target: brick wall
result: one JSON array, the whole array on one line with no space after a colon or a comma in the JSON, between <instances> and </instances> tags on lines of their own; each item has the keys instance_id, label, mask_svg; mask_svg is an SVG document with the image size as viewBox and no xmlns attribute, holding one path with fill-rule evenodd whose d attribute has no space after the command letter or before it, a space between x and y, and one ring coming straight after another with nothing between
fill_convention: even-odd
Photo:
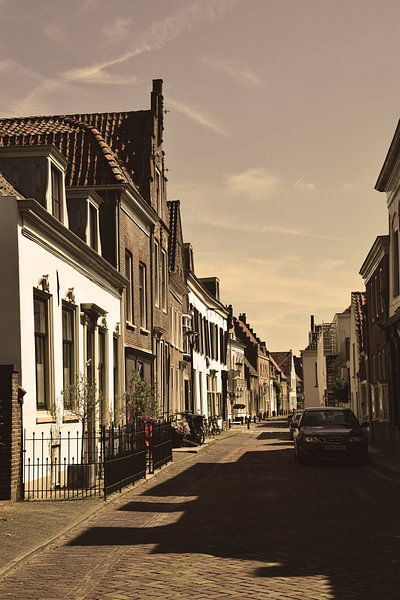
<instances>
[{"instance_id":1,"label":"brick wall","mask_svg":"<svg viewBox=\"0 0 400 600\"><path fill-rule=\"evenodd\" d=\"M0 480L0 500L17 500L21 499L21 466L22 436L21 432L22 410L18 395L18 373L15 373L13 365L0 365Z\"/></svg>"}]
</instances>

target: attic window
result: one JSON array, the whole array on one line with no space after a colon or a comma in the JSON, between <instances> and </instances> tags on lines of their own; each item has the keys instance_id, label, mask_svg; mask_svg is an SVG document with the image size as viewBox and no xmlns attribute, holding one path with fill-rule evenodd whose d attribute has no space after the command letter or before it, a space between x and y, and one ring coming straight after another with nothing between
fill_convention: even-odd
<instances>
[{"instance_id":1,"label":"attic window","mask_svg":"<svg viewBox=\"0 0 400 600\"><path fill-rule=\"evenodd\" d=\"M51 191L52 209L52 213L54 217L60 221L64 220L63 219L62 208L62 177L60 171L53 165L51 165Z\"/></svg>"},{"instance_id":2,"label":"attic window","mask_svg":"<svg viewBox=\"0 0 400 600\"><path fill-rule=\"evenodd\" d=\"M93 204L89 202L88 209L89 207L89 229L88 242L91 248L98 252L98 210Z\"/></svg>"}]
</instances>

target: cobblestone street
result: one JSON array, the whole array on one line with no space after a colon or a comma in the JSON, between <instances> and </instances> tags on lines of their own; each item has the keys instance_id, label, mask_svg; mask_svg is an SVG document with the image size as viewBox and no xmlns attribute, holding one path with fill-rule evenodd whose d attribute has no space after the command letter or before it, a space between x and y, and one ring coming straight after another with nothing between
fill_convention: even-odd
<instances>
[{"instance_id":1,"label":"cobblestone street","mask_svg":"<svg viewBox=\"0 0 400 600\"><path fill-rule=\"evenodd\" d=\"M169 467L152 480L126 494L9 573L0 583L0 598L47 599L71 598L110 599L234 598L319 599L397 599L400 558L400 483L380 476L367 467L321 466L297 466L292 455L292 446L284 423L271 422L258 425L227 438Z\"/></svg>"}]
</instances>

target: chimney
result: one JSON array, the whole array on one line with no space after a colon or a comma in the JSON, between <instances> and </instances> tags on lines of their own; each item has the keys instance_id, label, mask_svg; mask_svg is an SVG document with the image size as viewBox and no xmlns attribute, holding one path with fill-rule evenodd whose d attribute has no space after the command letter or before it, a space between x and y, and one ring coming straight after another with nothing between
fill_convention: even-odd
<instances>
[{"instance_id":1,"label":"chimney","mask_svg":"<svg viewBox=\"0 0 400 600\"><path fill-rule=\"evenodd\" d=\"M153 79L153 85L151 95L151 110L158 123L157 126L157 140L159 146L163 142L162 137L164 126L163 122L164 116L163 89L163 79Z\"/></svg>"},{"instance_id":2,"label":"chimney","mask_svg":"<svg viewBox=\"0 0 400 600\"><path fill-rule=\"evenodd\" d=\"M315 328L314 315L311 315L311 319L310 317L311 323L311 333L314 333L315 332Z\"/></svg>"},{"instance_id":3,"label":"chimney","mask_svg":"<svg viewBox=\"0 0 400 600\"><path fill-rule=\"evenodd\" d=\"M238 319L244 323L246 323L246 313L240 313L238 318L240 318Z\"/></svg>"}]
</instances>

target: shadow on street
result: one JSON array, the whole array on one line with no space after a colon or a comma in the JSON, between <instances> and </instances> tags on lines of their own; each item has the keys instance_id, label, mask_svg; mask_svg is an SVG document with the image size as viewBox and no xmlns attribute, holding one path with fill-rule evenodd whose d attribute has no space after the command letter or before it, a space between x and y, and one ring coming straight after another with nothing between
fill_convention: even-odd
<instances>
[{"instance_id":1,"label":"shadow on street","mask_svg":"<svg viewBox=\"0 0 400 600\"><path fill-rule=\"evenodd\" d=\"M377 484L377 480L364 468L329 468L318 466L299 467L294 461L292 449L282 449L278 431L270 450L266 451L263 443L257 451L244 453L236 462L196 464L179 475L144 492L139 499L123 505L120 511L155 512L178 513L176 522L146 527L93 527L71 541L70 546L154 545L153 553L205 554L254 562L254 577L265 579L267 588L273 578L301 578L319 575L328 579L335 599L398 598L398 571L400 564L400 534L398 524L380 507L369 501L365 486ZM177 502L187 496L197 496L196 500ZM271 439L263 433L258 438Z\"/></svg>"}]
</instances>

